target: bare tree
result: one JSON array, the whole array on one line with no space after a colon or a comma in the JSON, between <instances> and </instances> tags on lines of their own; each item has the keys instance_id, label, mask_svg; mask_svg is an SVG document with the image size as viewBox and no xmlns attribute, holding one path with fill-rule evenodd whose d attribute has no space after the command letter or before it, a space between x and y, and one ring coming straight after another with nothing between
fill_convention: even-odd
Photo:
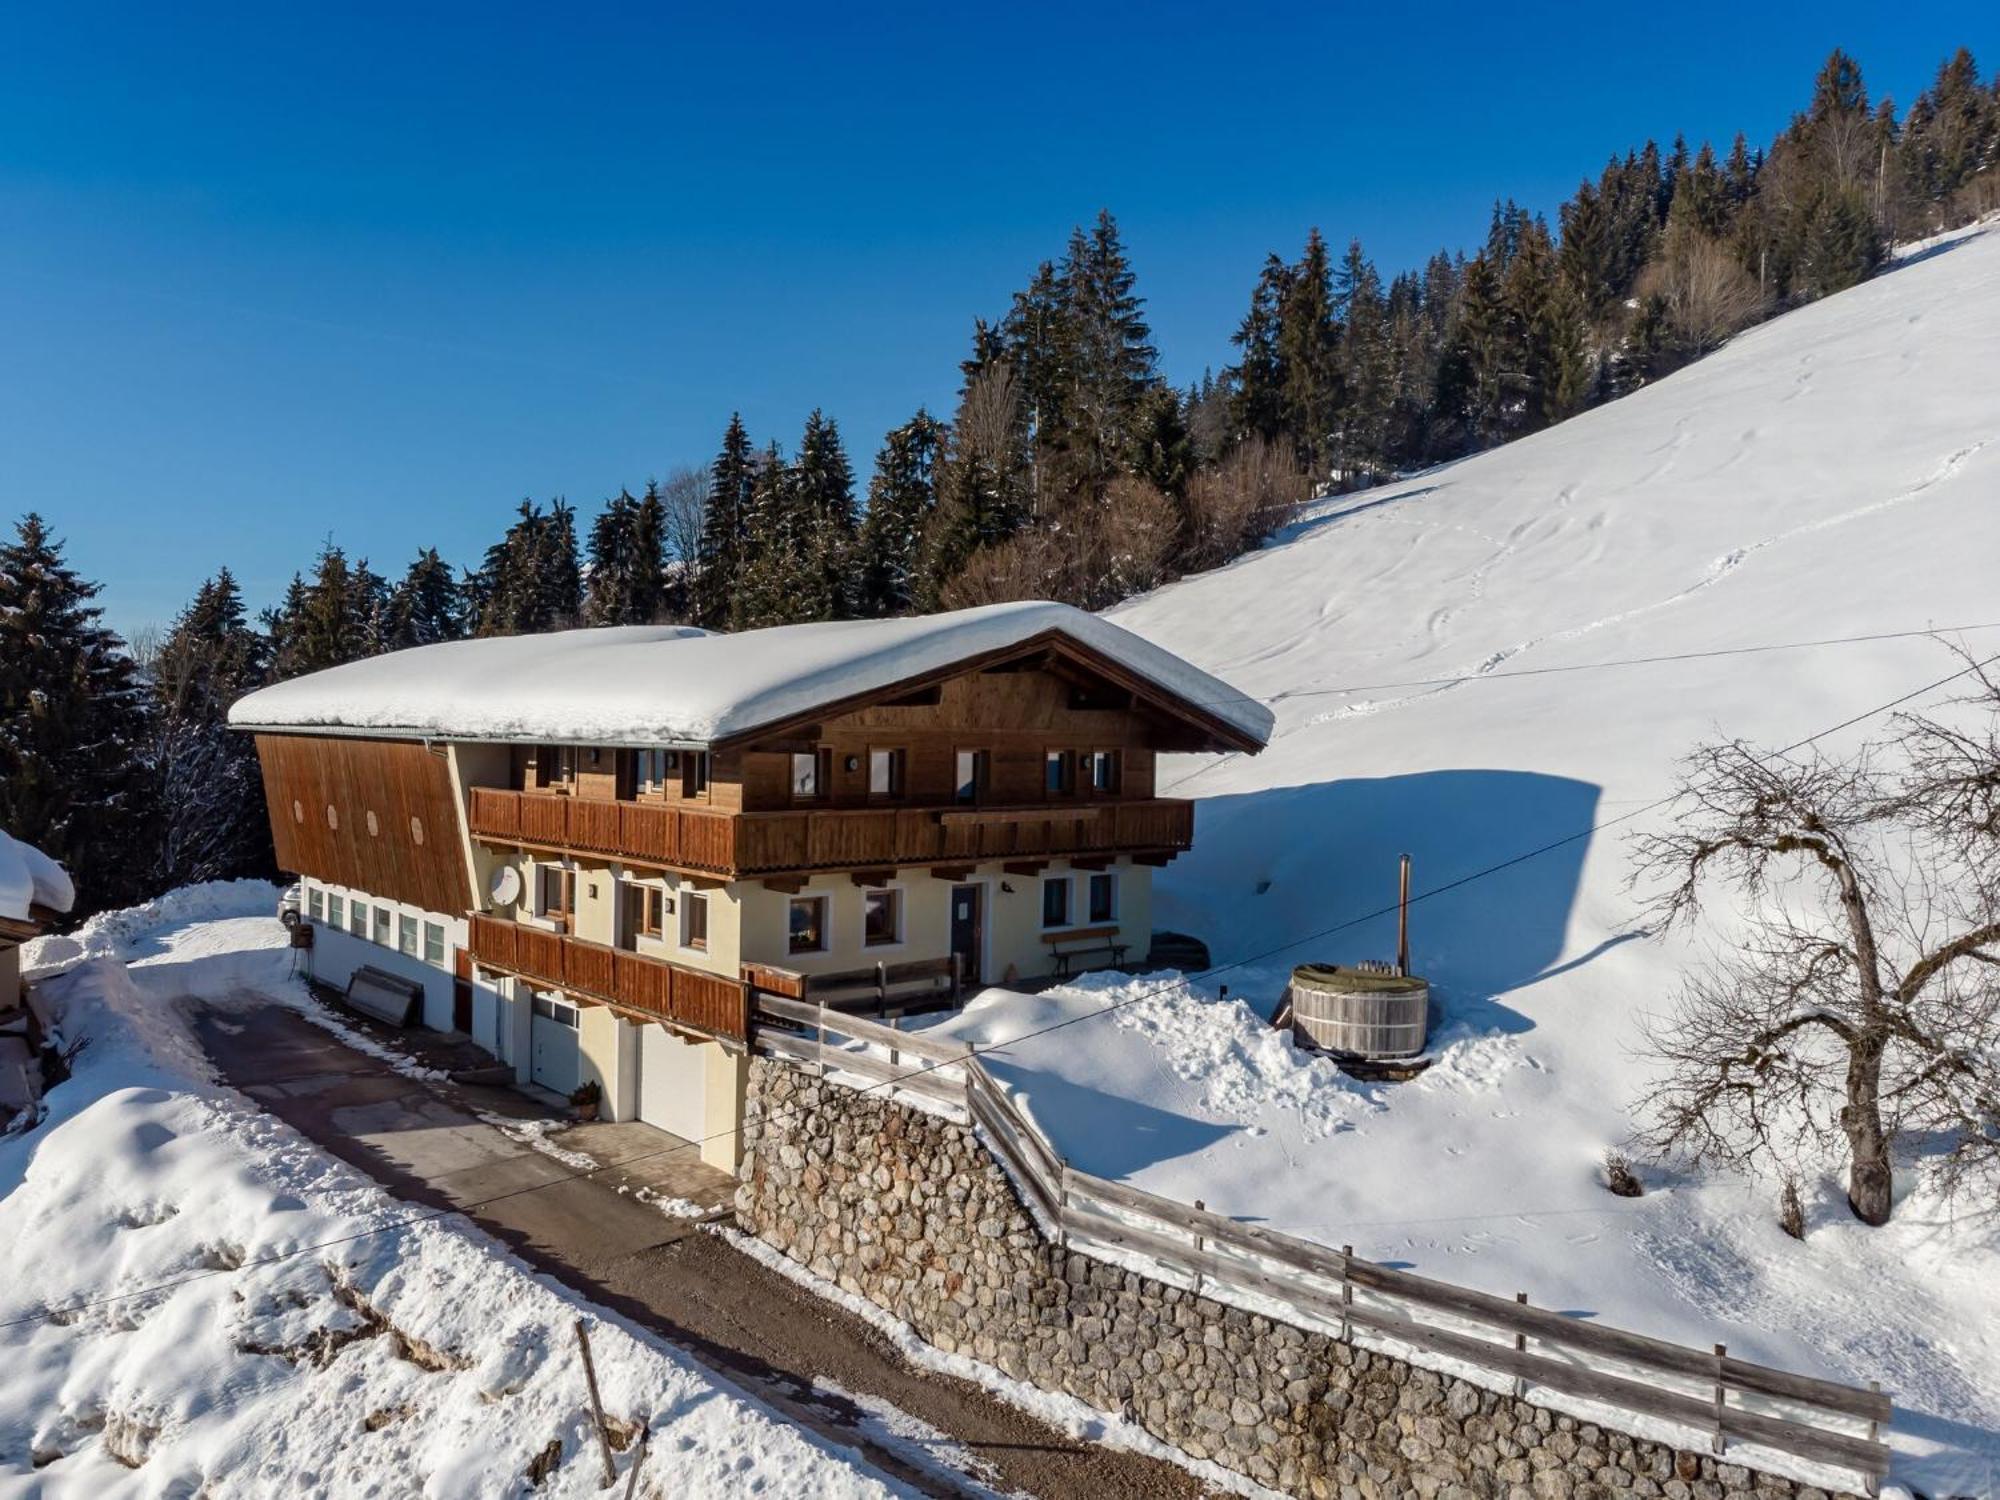
<instances>
[{"instance_id":1,"label":"bare tree","mask_svg":"<svg viewBox=\"0 0 2000 1500\"><path fill-rule=\"evenodd\" d=\"M1739 740L1703 746L1686 762L1679 805L1663 830L1639 838L1637 882L1663 882L1653 910L1664 926L1693 923L1717 890L1736 900L1748 929L1741 941L1724 945L1689 978L1671 1013L1648 1024L1648 1047L1665 1068L1643 1104L1649 1122L1640 1143L1654 1155L1753 1168L1772 1160L1787 1168L1802 1149L1845 1150L1850 1208L1866 1224L1887 1223L1893 1202L1893 1151L1900 1137L1931 1131L1950 1188L1974 1168L2000 1165L2000 793L2000 689L1982 674L1982 693L1949 722L1901 717L1892 735L1850 759L1758 753Z\"/></svg>"},{"instance_id":2,"label":"bare tree","mask_svg":"<svg viewBox=\"0 0 2000 1500\"><path fill-rule=\"evenodd\" d=\"M1648 267L1637 289L1641 297L1656 293L1664 297L1668 322L1681 341L1695 353L1707 353L1762 315L1765 300L1756 279L1747 272L1729 248L1689 223L1671 224L1664 238L1659 259Z\"/></svg>"},{"instance_id":3,"label":"bare tree","mask_svg":"<svg viewBox=\"0 0 2000 1500\"><path fill-rule=\"evenodd\" d=\"M1270 531L1311 495L1311 477L1288 441L1271 441L1254 435L1237 444L1214 467L1193 475L1187 487L1180 565L1188 571L1218 566L1261 542Z\"/></svg>"},{"instance_id":4,"label":"bare tree","mask_svg":"<svg viewBox=\"0 0 2000 1500\"><path fill-rule=\"evenodd\" d=\"M710 478L707 469L684 464L675 467L658 486L664 510L664 547L669 564L692 565L697 555L707 508Z\"/></svg>"}]
</instances>

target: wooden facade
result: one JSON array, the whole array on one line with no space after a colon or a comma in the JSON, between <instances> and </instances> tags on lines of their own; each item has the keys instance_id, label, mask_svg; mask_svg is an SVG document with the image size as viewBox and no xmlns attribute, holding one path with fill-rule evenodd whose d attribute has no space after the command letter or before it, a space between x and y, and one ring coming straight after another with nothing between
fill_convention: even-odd
<instances>
[{"instance_id":1,"label":"wooden facade","mask_svg":"<svg viewBox=\"0 0 2000 1500\"><path fill-rule=\"evenodd\" d=\"M461 843L460 809L445 752L414 741L260 732L256 740L278 867L439 913L456 914L466 911L472 893Z\"/></svg>"},{"instance_id":2,"label":"wooden facade","mask_svg":"<svg viewBox=\"0 0 2000 1500\"><path fill-rule=\"evenodd\" d=\"M1169 856L1191 847L1194 807L1186 800L1105 801L1094 805L1014 808L861 808L730 814L477 787L470 794L470 829L482 841L551 852L581 852L701 876L732 879L789 873L975 863L988 860L1128 853Z\"/></svg>"},{"instance_id":3,"label":"wooden facade","mask_svg":"<svg viewBox=\"0 0 2000 1500\"><path fill-rule=\"evenodd\" d=\"M481 967L613 1006L640 1019L662 1019L715 1035L741 1040L749 1034L747 990L743 982L635 953L569 937L517 922L473 914L470 926L472 960Z\"/></svg>"}]
</instances>

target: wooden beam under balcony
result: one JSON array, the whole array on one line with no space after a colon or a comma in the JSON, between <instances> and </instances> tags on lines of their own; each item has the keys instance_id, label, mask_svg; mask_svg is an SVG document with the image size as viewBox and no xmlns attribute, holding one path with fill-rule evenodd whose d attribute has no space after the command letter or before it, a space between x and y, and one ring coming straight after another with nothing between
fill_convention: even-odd
<instances>
[{"instance_id":1,"label":"wooden beam under balcony","mask_svg":"<svg viewBox=\"0 0 2000 1500\"><path fill-rule=\"evenodd\" d=\"M962 882L970 879L976 867L972 864L962 865L932 866L927 870L931 877L942 881Z\"/></svg>"},{"instance_id":2,"label":"wooden beam under balcony","mask_svg":"<svg viewBox=\"0 0 2000 1500\"><path fill-rule=\"evenodd\" d=\"M940 812L938 820L943 827L999 826L1096 819L1102 809L1099 805L1063 803L1020 808L990 808L956 809Z\"/></svg>"},{"instance_id":3,"label":"wooden beam under balcony","mask_svg":"<svg viewBox=\"0 0 2000 1500\"><path fill-rule=\"evenodd\" d=\"M1035 877L1048 868L1050 861L1042 858L1042 860L1016 860L1008 861L1003 864L1003 871L1007 874L1025 877Z\"/></svg>"},{"instance_id":4,"label":"wooden beam under balcony","mask_svg":"<svg viewBox=\"0 0 2000 1500\"><path fill-rule=\"evenodd\" d=\"M850 879L854 885L864 887L885 887L893 879L895 872L892 868L888 869L858 870L850 872Z\"/></svg>"}]
</instances>

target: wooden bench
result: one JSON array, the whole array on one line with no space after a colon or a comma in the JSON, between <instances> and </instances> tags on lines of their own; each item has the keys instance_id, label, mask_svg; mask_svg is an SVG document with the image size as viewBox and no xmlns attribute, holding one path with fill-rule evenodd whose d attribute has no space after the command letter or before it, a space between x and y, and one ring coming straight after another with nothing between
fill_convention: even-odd
<instances>
[{"instance_id":1,"label":"wooden bench","mask_svg":"<svg viewBox=\"0 0 2000 1500\"><path fill-rule=\"evenodd\" d=\"M1069 929L1043 934L1042 941L1049 946L1055 960L1057 977L1069 977L1074 960L1098 953L1104 954L1112 966L1122 965L1127 944L1119 940L1119 930L1115 925Z\"/></svg>"}]
</instances>

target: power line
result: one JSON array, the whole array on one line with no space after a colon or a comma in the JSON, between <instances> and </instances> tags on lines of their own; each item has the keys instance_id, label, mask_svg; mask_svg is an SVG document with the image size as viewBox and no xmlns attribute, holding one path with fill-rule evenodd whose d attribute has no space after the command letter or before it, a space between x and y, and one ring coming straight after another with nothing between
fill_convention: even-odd
<instances>
[{"instance_id":1,"label":"power line","mask_svg":"<svg viewBox=\"0 0 2000 1500\"><path fill-rule=\"evenodd\" d=\"M218 1268L0 1322L0 1329L71 1316L106 1305L161 1294L204 1279L277 1264L295 1257L458 1214L470 1215L476 1210L644 1160L677 1153L740 1134L744 1126L737 1126L459 1205L422 1211L373 1227L279 1251L232 1268ZM1185 986L1190 978L1208 978L1257 964L1396 912L1398 903L1391 903L1264 950L1217 965L1026 1032L1002 1042L967 1048L966 1059L979 1057L1110 1014ZM1673 803L1684 794L1678 790L1410 896L1411 904L1427 901L1501 873ZM2000 662L1999 652L1756 758L1766 765ZM863 1094L887 1088L953 1064L929 1062L854 1090ZM762 1116L760 1126L802 1113L797 1106Z\"/></svg>"}]
</instances>

